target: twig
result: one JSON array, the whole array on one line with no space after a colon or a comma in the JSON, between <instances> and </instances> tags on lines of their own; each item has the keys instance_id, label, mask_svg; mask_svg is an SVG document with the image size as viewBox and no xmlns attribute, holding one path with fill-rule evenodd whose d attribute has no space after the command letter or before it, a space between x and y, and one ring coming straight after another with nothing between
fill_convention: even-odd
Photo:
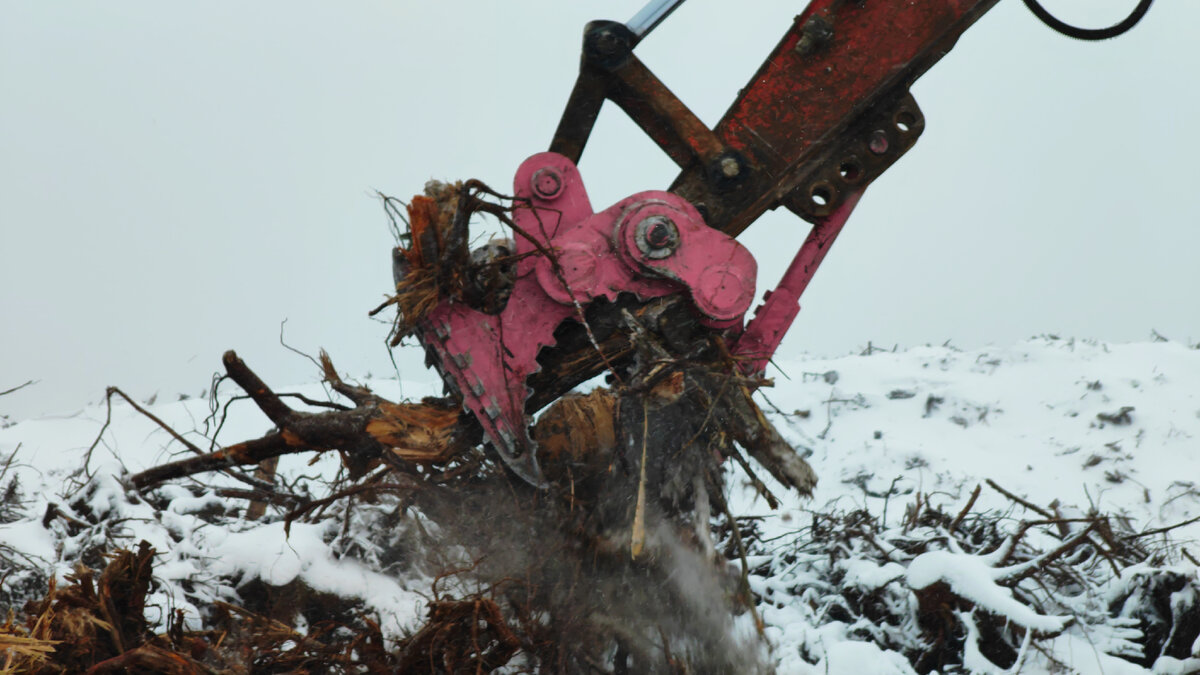
<instances>
[{"instance_id":1,"label":"twig","mask_svg":"<svg viewBox=\"0 0 1200 675\"><path fill-rule=\"evenodd\" d=\"M233 350L228 350L223 356L223 363L230 378L244 390L253 399L255 403L272 422L281 427L285 427L297 414L280 400L278 396L241 360Z\"/></svg>"},{"instance_id":2,"label":"twig","mask_svg":"<svg viewBox=\"0 0 1200 675\"><path fill-rule=\"evenodd\" d=\"M358 406L366 405L377 402L378 398L368 389L364 387L353 386L345 383L339 375L328 353L322 349L319 354L319 364L325 381L336 391L352 401Z\"/></svg>"},{"instance_id":3,"label":"twig","mask_svg":"<svg viewBox=\"0 0 1200 675\"><path fill-rule=\"evenodd\" d=\"M204 472L219 470L259 488L271 488L269 484L265 486L258 480L230 471L230 466L256 464L263 460L289 453L308 450L308 446L293 446L288 443L283 433L275 432L258 439L240 443L209 453L156 466L131 476L129 480L134 487L141 490L165 481Z\"/></svg>"},{"instance_id":4,"label":"twig","mask_svg":"<svg viewBox=\"0 0 1200 675\"><path fill-rule=\"evenodd\" d=\"M106 391L106 397L110 402L112 394L118 395L128 403L138 412L152 421L192 452L200 457L195 458L200 459L205 456L204 451L189 441L162 420L144 408L117 387L109 387ZM228 465L214 466L210 470L220 469L228 475L240 481L259 488L270 487L270 484L265 484L253 478L231 470ZM105 424L101 431L101 436L111 419L111 407ZM150 472L151 470L137 475L142 475ZM99 434L96 441L99 442ZM89 448L89 459L91 450Z\"/></svg>"},{"instance_id":5,"label":"twig","mask_svg":"<svg viewBox=\"0 0 1200 675\"><path fill-rule=\"evenodd\" d=\"M322 401L310 398L302 394L293 392L285 392L276 394L280 398L294 398L309 406L344 411L351 410L351 407L331 401Z\"/></svg>"},{"instance_id":6,"label":"twig","mask_svg":"<svg viewBox=\"0 0 1200 675\"><path fill-rule=\"evenodd\" d=\"M1200 521L1200 515L1188 520L1164 527L1129 535L1122 537L1122 541L1128 541L1159 534L1165 533Z\"/></svg>"},{"instance_id":7,"label":"twig","mask_svg":"<svg viewBox=\"0 0 1200 675\"><path fill-rule=\"evenodd\" d=\"M15 461L18 454L22 448L23 442L18 442L17 446L12 450L4 461L2 467L0 467L0 481L5 477Z\"/></svg>"},{"instance_id":8,"label":"twig","mask_svg":"<svg viewBox=\"0 0 1200 675\"><path fill-rule=\"evenodd\" d=\"M895 560L891 554L895 549L890 551L881 544L878 541L872 533L864 529L861 529L856 532L865 541L881 553L887 562L895 562Z\"/></svg>"},{"instance_id":9,"label":"twig","mask_svg":"<svg viewBox=\"0 0 1200 675\"><path fill-rule=\"evenodd\" d=\"M911 529L915 528L923 508L927 508L928 504L922 502L922 493L918 490L916 493L913 505L907 510L903 520L903 524L902 533L907 534Z\"/></svg>"},{"instance_id":10,"label":"twig","mask_svg":"<svg viewBox=\"0 0 1200 675\"><path fill-rule=\"evenodd\" d=\"M967 503L964 507L952 521L948 528L948 532L952 534L961 523L965 517L971 510L981 493L981 485L977 484L972 493Z\"/></svg>"},{"instance_id":11,"label":"twig","mask_svg":"<svg viewBox=\"0 0 1200 675\"><path fill-rule=\"evenodd\" d=\"M733 537L738 550L742 571L740 579L743 591L746 596L746 600L755 623L756 630L760 637L764 634L765 626L757 610L753 592L749 582L749 571L747 550L741 535L737 520L733 517L725 497L718 491L711 494L725 516L730 526Z\"/></svg>"},{"instance_id":12,"label":"twig","mask_svg":"<svg viewBox=\"0 0 1200 675\"><path fill-rule=\"evenodd\" d=\"M252 501L265 502L283 505L308 502L305 498L298 495L260 490L248 490L233 488L220 488L214 491L218 496L237 499L244 499Z\"/></svg>"},{"instance_id":13,"label":"twig","mask_svg":"<svg viewBox=\"0 0 1200 675\"><path fill-rule=\"evenodd\" d=\"M286 318L281 321L280 325L279 342L281 346L307 359L319 368L320 368L320 364L310 355L286 343L284 339L284 328L287 321Z\"/></svg>"},{"instance_id":14,"label":"twig","mask_svg":"<svg viewBox=\"0 0 1200 675\"><path fill-rule=\"evenodd\" d=\"M19 390L37 383L37 381L33 380L29 380L22 384L17 386L0 392L0 396L2 396L13 393Z\"/></svg>"},{"instance_id":15,"label":"twig","mask_svg":"<svg viewBox=\"0 0 1200 675\"><path fill-rule=\"evenodd\" d=\"M1096 546L1094 542L1091 542L1089 536L1095 527L1094 522L1085 529L1050 552L1025 563L1013 566L1005 570L1005 574L998 576L997 583L1015 585L1024 579L1043 569L1059 557L1086 542Z\"/></svg>"},{"instance_id":16,"label":"twig","mask_svg":"<svg viewBox=\"0 0 1200 675\"><path fill-rule=\"evenodd\" d=\"M1114 539L1111 525L1107 516L1103 517L1098 516L1095 521L1096 525L1095 531L1108 548L1093 544L1094 548L1107 562L1117 578L1121 578L1121 571L1113 557L1119 555L1118 550L1124 550L1127 548L1119 545Z\"/></svg>"},{"instance_id":17,"label":"twig","mask_svg":"<svg viewBox=\"0 0 1200 675\"><path fill-rule=\"evenodd\" d=\"M739 449L734 445L730 454L744 471L750 480L757 493L765 499L770 509L775 511L779 506L779 502L766 485L760 480L747 461L742 455Z\"/></svg>"},{"instance_id":18,"label":"twig","mask_svg":"<svg viewBox=\"0 0 1200 675\"><path fill-rule=\"evenodd\" d=\"M884 501L880 523L886 528L887 520L887 515L891 496L896 493L894 489L896 484L902 477L898 475L892 479L892 481L887 491L884 496ZM865 493L865 481L863 485Z\"/></svg>"},{"instance_id":19,"label":"twig","mask_svg":"<svg viewBox=\"0 0 1200 675\"><path fill-rule=\"evenodd\" d=\"M285 534L290 533L291 523L312 511L318 509L345 498L369 492L389 492L395 494L406 494L421 486L414 481L407 484L393 483L362 483L354 485L321 499L310 501L292 510L284 516ZM395 474L399 478L408 478L403 474Z\"/></svg>"},{"instance_id":20,"label":"twig","mask_svg":"<svg viewBox=\"0 0 1200 675\"><path fill-rule=\"evenodd\" d=\"M1009 499L1019 504L1051 521L1057 521L1062 519L1056 517L1056 515L1014 494L1003 488L989 478L984 480L988 485Z\"/></svg>"},{"instance_id":21,"label":"twig","mask_svg":"<svg viewBox=\"0 0 1200 675\"><path fill-rule=\"evenodd\" d=\"M412 227L409 222L404 216L402 210L395 205L398 204L402 207L407 207L406 203L397 198L389 196L378 190L375 190L375 195L381 200L385 214L389 221L389 226L397 245L403 244L404 237L397 221L403 222L407 229Z\"/></svg>"},{"instance_id":22,"label":"twig","mask_svg":"<svg viewBox=\"0 0 1200 675\"><path fill-rule=\"evenodd\" d=\"M763 399L774 412L779 415L786 418L789 414L780 409L764 392L760 391L756 393L759 393Z\"/></svg>"},{"instance_id":23,"label":"twig","mask_svg":"<svg viewBox=\"0 0 1200 675\"><path fill-rule=\"evenodd\" d=\"M111 423L111 413L112 409L111 394L106 392L105 402L106 404L106 418L96 437L85 453L84 460L79 468L71 474L71 478L73 479L81 474L84 476L84 482L91 480L91 475L88 471L93 453L102 441L104 435Z\"/></svg>"},{"instance_id":24,"label":"twig","mask_svg":"<svg viewBox=\"0 0 1200 675\"><path fill-rule=\"evenodd\" d=\"M220 409L221 413L219 422L211 435L205 434L210 439L209 452L217 450L217 440L223 428L228 415L228 409L234 402L251 399L250 395L240 394L229 397ZM280 398L294 398L309 406L341 411L348 411L354 409L336 402L315 400L298 393L285 392L276 394ZM210 416L204 420L206 429L215 419L217 413L214 409Z\"/></svg>"},{"instance_id":25,"label":"twig","mask_svg":"<svg viewBox=\"0 0 1200 675\"><path fill-rule=\"evenodd\" d=\"M1038 526L1054 525L1060 527L1064 527L1069 523L1087 523L1092 526L1098 521L1094 516L1084 518L1051 518L1042 520L1022 521L1014 534L1008 538L1002 546L990 555L994 556L999 554L999 565L1005 565L1015 552L1016 547L1020 540L1029 529ZM1100 547L1093 542L1093 546Z\"/></svg>"},{"instance_id":26,"label":"twig","mask_svg":"<svg viewBox=\"0 0 1200 675\"><path fill-rule=\"evenodd\" d=\"M631 535L631 544L630 548L631 558L636 560L641 553L645 543L645 509L647 472L646 472L648 429L648 401L643 397L642 406L643 421L642 430L642 450L639 470L640 474L638 485L634 518Z\"/></svg>"}]
</instances>

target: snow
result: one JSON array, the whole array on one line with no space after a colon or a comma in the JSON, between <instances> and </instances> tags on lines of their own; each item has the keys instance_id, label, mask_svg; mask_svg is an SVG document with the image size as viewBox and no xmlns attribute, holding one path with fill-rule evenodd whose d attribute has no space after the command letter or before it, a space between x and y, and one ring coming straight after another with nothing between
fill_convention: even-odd
<instances>
[{"instance_id":1,"label":"snow","mask_svg":"<svg viewBox=\"0 0 1200 675\"><path fill-rule=\"evenodd\" d=\"M904 567L895 563L888 563L884 565L878 565L868 560L851 558L839 561L837 565L844 574L843 584L860 588L864 590L873 590L885 586L889 583L905 576L906 572ZM907 572L910 584L912 584L912 565Z\"/></svg>"},{"instance_id":2,"label":"snow","mask_svg":"<svg viewBox=\"0 0 1200 675\"><path fill-rule=\"evenodd\" d=\"M932 551L920 555L909 563L906 575L907 584L914 590L926 588L938 582L945 582L958 595L971 601L981 608L1005 617L1017 624L1038 632L1059 632L1066 626L1070 617L1049 617L1039 615L1013 598L1011 591L996 584L996 580L1005 572L994 567L982 557L943 551Z\"/></svg>"},{"instance_id":3,"label":"snow","mask_svg":"<svg viewBox=\"0 0 1200 675\"><path fill-rule=\"evenodd\" d=\"M0 526L0 547L8 547L20 551L26 556L43 561L48 564L56 559L56 541L52 534L44 528L35 520L30 519Z\"/></svg>"},{"instance_id":4,"label":"snow","mask_svg":"<svg viewBox=\"0 0 1200 675\"><path fill-rule=\"evenodd\" d=\"M906 657L879 644L905 645L918 632L911 620L895 626L841 617L824 599L841 588L876 593L896 615L916 615L914 592L941 581L977 608L1047 637L1022 650L1010 673L1200 673L1200 643L1188 658L1160 657L1150 670L1119 657L1137 653L1138 626L1122 615L1101 620L1092 615L1136 591L1139 578L1164 568L1194 581L1198 569L1176 555L1173 568L1135 566L1102 581L1104 597L1059 598L1053 613L1041 613L1015 596L997 557L947 548L911 555L893 545L908 506L918 498L958 514L977 485L982 489L972 512L998 511L1010 525L1042 517L1004 495L986 480L1047 512L1073 517L1097 510L1123 518L1130 532L1165 527L1200 516L1200 350L1174 342L1115 344L1044 336L1006 347L961 351L950 345L781 362L764 407L821 478L812 501L801 500L768 481L783 506L772 512L734 470L730 505L736 515L752 516L768 548L752 551L750 582L779 673L913 674ZM194 624L204 601L237 599L237 585L253 578L278 586L298 578L317 590L353 598L393 637L414 626L423 613L429 579L383 565L369 552L352 554L340 523L234 519L231 527L213 527L204 514L231 510L231 500L179 484L156 491L157 504L130 497L119 481L122 470L135 471L175 458L181 445L128 405L114 398L110 423L91 452L93 476L84 500L68 498L88 478L75 473L106 421L105 407L92 405L68 416L25 420L0 429L0 461L15 455L6 473L0 473L0 490L17 478L23 496L18 519L0 523L0 549L43 561L60 576L95 542L57 518L43 528L42 517L52 503L71 519L116 512L123 522L105 533L110 542L131 547L144 538L159 551L154 572L161 583L151 600L184 610ZM869 512L889 535L876 537L877 558L851 554L832 561L825 551L805 552L802 531L819 512L851 513L859 508ZM224 394L215 403L200 399L156 403L148 409L206 449ZM226 441L262 435L271 425L248 402L233 405L219 435ZM980 651L974 612L959 610L968 634L963 665L969 672L1001 672ZM295 456L281 461L281 476L332 475L339 465L335 457ZM1200 521L1152 538L1167 551L1199 550ZM399 398L400 382L379 379L363 382L384 396ZM403 382L408 397L436 393L435 382ZM1178 610L1196 606L1190 587L1170 597ZM326 395L318 384L292 389L318 399ZM1030 529L1025 538L1038 544L1061 544ZM356 528L378 527L366 518Z\"/></svg>"},{"instance_id":5,"label":"snow","mask_svg":"<svg viewBox=\"0 0 1200 675\"><path fill-rule=\"evenodd\" d=\"M825 658L813 667L814 672L841 675L859 675L865 672L870 672L879 675L911 675L915 672L904 658L893 652L885 652L872 643L845 640L832 643L826 651Z\"/></svg>"},{"instance_id":6,"label":"snow","mask_svg":"<svg viewBox=\"0 0 1200 675\"><path fill-rule=\"evenodd\" d=\"M882 504L880 496L943 492L959 503L985 478L1046 508L1052 499L1080 508L1122 512L1145 526L1165 526L1200 515L1200 454L1195 452L1200 426L1200 353L1174 341L1115 345L1091 341L1043 337L1009 347L962 351L949 347L924 347L901 352L782 363L774 390L766 390L766 397L790 414L782 420L793 441L813 451L809 460L818 470L817 504L847 498L861 503ZM980 507L1008 508L1012 502L994 490L983 490ZM1113 424L1097 418L1132 406L1128 424ZM1200 535L1200 527L1186 530L1190 539ZM828 372L836 373L835 383L826 383Z\"/></svg>"},{"instance_id":7,"label":"snow","mask_svg":"<svg viewBox=\"0 0 1200 675\"><path fill-rule=\"evenodd\" d=\"M1200 671L1200 658L1177 659L1170 657L1161 657L1155 664L1153 671L1154 675L1193 675Z\"/></svg>"},{"instance_id":8,"label":"snow","mask_svg":"<svg viewBox=\"0 0 1200 675\"><path fill-rule=\"evenodd\" d=\"M1200 426L1200 350L1172 342L1117 344L1043 336L1014 345L966 351L944 346L778 363L775 388L764 390L765 398L778 408L772 419L815 467L820 480L811 503L790 498L774 513L747 488L731 497L737 511L758 516L763 540L786 536L818 511L866 509L894 527L918 494L954 514L963 508L977 484L982 490L973 510L1007 512L1011 522L1041 519L984 482L988 480L1044 510L1064 516L1079 516L1093 510L1123 517L1132 531L1172 526L1200 515L1200 453L1195 452ZM1017 601L997 580L1014 570L997 570L998 557L936 550L912 558L876 539L897 562L879 563L854 556L837 562L830 574L817 574L797 563L775 567L770 578L751 578L752 588L767 599L760 609L784 672L834 672L835 660L824 645L861 636L847 637L853 627L828 619L818 593L833 577L844 587L890 590L890 601L903 602L903 592L942 581L980 607L1040 633L1063 633L1022 654L1011 672L1057 673L1055 661L1067 664L1077 673L1151 673L1117 655L1136 656L1137 623L1072 624L1069 616L1046 616ZM986 661L969 635L964 666L975 672L1005 672ZM858 672L890 672L894 665L861 648ZM1169 533L1176 550L1200 539L1200 524L1193 523ZM1152 672L1196 672L1196 664L1163 657ZM1115 599L1142 569L1134 567L1109 589ZM1196 568L1186 564L1173 569L1195 580ZM809 589L795 597L785 594L788 587ZM1129 406L1127 423L1118 413ZM973 630L969 615L963 624Z\"/></svg>"}]
</instances>

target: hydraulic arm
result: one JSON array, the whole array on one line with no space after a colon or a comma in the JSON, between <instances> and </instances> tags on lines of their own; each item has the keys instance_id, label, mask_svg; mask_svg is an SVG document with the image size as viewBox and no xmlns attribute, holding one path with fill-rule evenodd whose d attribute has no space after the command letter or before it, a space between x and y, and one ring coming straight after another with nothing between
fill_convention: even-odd
<instances>
[{"instance_id":1,"label":"hydraulic arm","mask_svg":"<svg viewBox=\"0 0 1200 675\"><path fill-rule=\"evenodd\" d=\"M516 473L537 486L543 482L528 431L528 414L613 364L588 325L587 313L601 300L615 313L619 295L643 301L677 295L685 298L698 322L721 338L745 375L760 375L800 309L798 301L867 187L914 145L925 127L922 112L908 90L998 0L813 0L797 17L718 123L711 130L638 59L633 48L682 1L653 1L627 24L598 20L585 27L579 74L548 151L531 156L515 173L511 221L515 241L506 246L517 260L502 308L445 295L415 322L415 331L449 388L478 421L488 441ZM604 102L614 102L681 168L667 191L642 191L598 212L592 208L577 167ZM754 257L734 239L766 211L783 206L810 223L812 228L784 275L747 323L744 317L756 298ZM1095 38L1111 37L1135 24L1150 2L1143 0L1131 18ZM573 363L569 377L537 378L541 370ZM395 272L398 286L411 274L411 265L401 256ZM543 356L558 349L551 367Z\"/></svg>"}]
</instances>

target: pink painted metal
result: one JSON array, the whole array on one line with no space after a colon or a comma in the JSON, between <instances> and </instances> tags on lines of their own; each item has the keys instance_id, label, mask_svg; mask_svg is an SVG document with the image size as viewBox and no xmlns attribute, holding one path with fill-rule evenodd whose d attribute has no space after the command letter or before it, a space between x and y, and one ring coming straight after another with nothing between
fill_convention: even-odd
<instances>
[{"instance_id":1,"label":"pink painted metal","mask_svg":"<svg viewBox=\"0 0 1200 675\"><path fill-rule=\"evenodd\" d=\"M864 192L860 190L848 195L836 210L815 224L775 289L766 293L763 302L730 352L740 358L743 371L748 374L761 374L772 357L800 310L799 299Z\"/></svg>"},{"instance_id":2,"label":"pink painted metal","mask_svg":"<svg viewBox=\"0 0 1200 675\"><path fill-rule=\"evenodd\" d=\"M662 191L640 192L594 214L577 167L565 157L550 152L533 155L521 165L514 180L516 237L517 277L506 307L499 315L487 315L459 302L443 301L418 326L418 339L435 352L441 377L457 389L466 408L478 419L488 440L516 473L534 485L544 484L529 435L524 403L531 393L524 380L539 369L537 353L554 342L554 330L566 319L581 320L583 308L597 298L615 299L618 293L631 292L644 299L689 292L701 321L715 328L740 328L744 314L753 302L756 264L752 255L733 238L706 226L694 206L678 196Z\"/></svg>"}]
</instances>

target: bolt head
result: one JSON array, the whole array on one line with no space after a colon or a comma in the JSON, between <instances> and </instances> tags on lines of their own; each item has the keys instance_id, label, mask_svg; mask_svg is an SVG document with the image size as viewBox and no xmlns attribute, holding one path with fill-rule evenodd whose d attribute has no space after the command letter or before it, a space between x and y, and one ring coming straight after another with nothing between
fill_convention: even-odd
<instances>
[{"instance_id":1,"label":"bolt head","mask_svg":"<svg viewBox=\"0 0 1200 675\"><path fill-rule=\"evenodd\" d=\"M546 167L536 171L531 178L531 187L534 193L539 197L543 199L550 200L559 196L562 191L562 179L558 172L552 168Z\"/></svg>"},{"instance_id":2,"label":"bolt head","mask_svg":"<svg viewBox=\"0 0 1200 675\"><path fill-rule=\"evenodd\" d=\"M889 145L889 141L886 133L882 130L876 130L871 135L868 141L868 147L871 152L876 155L881 155L888 151Z\"/></svg>"},{"instance_id":3,"label":"bolt head","mask_svg":"<svg viewBox=\"0 0 1200 675\"><path fill-rule=\"evenodd\" d=\"M636 227L636 243L642 254L651 259L663 259L671 256L679 245L680 239L678 228L672 220L664 215L653 215L638 223Z\"/></svg>"},{"instance_id":4,"label":"bolt head","mask_svg":"<svg viewBox=\"0 0 1200 675\"><path fill-rule=\"evenodd\" d=\"M735 178L740 172L740 167L736 159L732 157L725 157L720 162L720 168L724 176L728 178Z\"/></svg>"}]
</instances>

